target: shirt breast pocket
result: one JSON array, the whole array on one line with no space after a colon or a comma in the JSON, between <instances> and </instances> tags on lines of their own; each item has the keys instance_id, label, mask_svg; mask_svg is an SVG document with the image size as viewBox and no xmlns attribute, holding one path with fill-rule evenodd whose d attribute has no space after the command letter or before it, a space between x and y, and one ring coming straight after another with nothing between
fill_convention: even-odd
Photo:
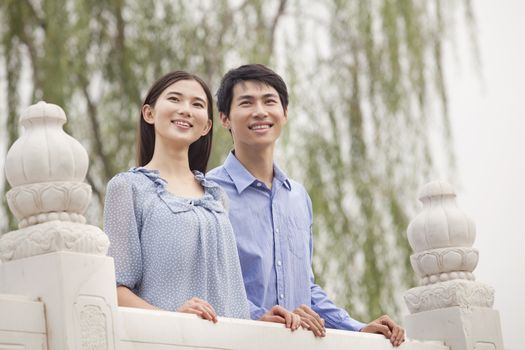
<instances>
[{"instance_id":1,"label":"shirt breast pocket","mask_svg":"<svg viewBox=\"0 0 525 350\"><path fill-rule=\"evenodd\" d=\"M304 223L297 222L291 219L287 221L287 229L286 233L288 246L289 250L295 257L303 259L309 255L309 246L310 228L308 224Z\"/></svg>"}]
</instances>

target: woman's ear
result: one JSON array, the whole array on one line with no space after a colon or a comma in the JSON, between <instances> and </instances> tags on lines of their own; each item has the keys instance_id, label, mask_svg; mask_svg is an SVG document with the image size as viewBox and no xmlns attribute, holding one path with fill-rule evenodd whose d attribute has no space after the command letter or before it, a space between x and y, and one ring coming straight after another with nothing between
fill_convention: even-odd
<instances>
[{"instance_id":1,"label":"woman's ear","mask_svg":"<svg viewBox=\"0 0 525 350\"><path fill-rule=\"evenodd\" d=\"M153 110L151 106L147 104L144 104L142 108L142 114L144 119L146 123L153 125L154 123L154 119Z\"/></svg>"},{"instance_id":2,"label":"woman's ear","mask_svg":"<svg viewBox=\"0 0 525 350\"><path fill-rule=\"evenodd\" d=\"M203 131L202 130L201 136L205 136L210 130L212 126L213 122L209 118L206 126Z\"/></svg>"}]
</instances>

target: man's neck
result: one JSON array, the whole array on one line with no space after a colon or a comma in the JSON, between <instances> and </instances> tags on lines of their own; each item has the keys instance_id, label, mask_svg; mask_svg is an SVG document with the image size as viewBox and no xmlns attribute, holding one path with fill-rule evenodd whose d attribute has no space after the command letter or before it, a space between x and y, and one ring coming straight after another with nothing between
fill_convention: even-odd
<instances>
[{"instance_id":1,"label":"man's neck","mask_svg":"<svg viewBox=\"0 0 525 350\"><path fill-rule=\"evenodd\" d=\"M263 182L268 188L272 187L273 178L274 174L273 169L273 159L274 145L262 148L252 148L248 149L241 147L235 147L235 156L244 167L255 177Z\"/></svg>"}]
</instances>

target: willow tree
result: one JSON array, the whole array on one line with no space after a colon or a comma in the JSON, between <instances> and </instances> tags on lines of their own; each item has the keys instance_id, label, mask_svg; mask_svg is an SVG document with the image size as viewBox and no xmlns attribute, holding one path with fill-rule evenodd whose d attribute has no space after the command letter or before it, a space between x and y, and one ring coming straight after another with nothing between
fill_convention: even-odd
<instances>
[{"instance_id":1,"label":"willow tree","mask_svg":"<svg viewBox=\"0 0 525 350\"><path fill-rule=\"evenodd\" d=\"M6 100L5 141L7 147L16 139L17 121L21 108L42 99L63 106L69 118L68 129L89 150L90 166L87 178L97 199L89 210L90 221L99 224L106 183L116 173L134 165L135 133L141 99L154 79L171 70L184 69L200 75L215 89L222 74L228 69L245 62L269 63L286 78L291 92L290 120L281 149L285 170L306 184L314 204L316 249L314 260L318 280L356 317L368 320L382 312L397 313L399 301L395 292L414 283L408 261L409 251L404 233L413 208L416 188L433 172L435 155L430 140L430 126L437 121L445 130L437 138L451 149L446 93L443 74L443 46L448 34L443 20L455 15L461 7L444 7L440 1L416 2L409 0L325 0L321 1L203 0L189 2L181 0L160 0L153 2L133 0L2 0L0 4L0 53L7 82ZM228 133L216 126L211 166L218 165L232 144ZM472 19L469 2L465 0L466 17Z\"/></svg>"},{"instance_id":2,"label":"willow tree","mask_svg":"<svg viewBox=\"0 0 525 350\"><path fill-rule=\"evenodd\" d=\"M300 67L311 66L299 88L295 103L300 106L297 113L302 125L290 146L295 149L296 175L304 181L312 199L315 216L314 230L316 243L315 268L318 278L352 314L366 321L383 313L399 314L402 301L398 292L413 286L415 282L409 260L410 250L406 236L407 225L414 214L418 188L425 182L440 176L453 176L455 167L443 67L443 47L452 33L447 28L462 9L471 29L474 25L471 6L468 1L453 5L439 1L424 2L407 0L356 1L328 0L312 10L299 5L301 35L314 39L309 44L315 58L304 61ZM447 162L439 168L447 170L440 173L436 164L436 148L443 148Z\"/></svg>"},{"instance_id":3,"label":"willow tree","mask_svg":"<svg viewBox=\"0 0 525 350\"><path fill-rule=\"evenodd\" d=\"M2 52L8 84L7 91L9 111L7 147L16 139L16 124L20 111L20 91L29 89L31 102L42 100L63 106L69 117L68 129L87 149L91 160L87 177L96 199L89 211L91 221L101 224L101 210L106 184L113 175L134 165L135 131L139 116L139 107L149 85L157 78L171 70L184 69L200 75L214 87L226 69L245 60L256 60L269 64L272 54L275 30L285 8L286 0L275 2L275 6L263 6L263 1L251 1L234 5L225 0L217 1L204 1L160 0L153 3L136 0L78 0L5 0L0 3L0 30L2 38ZM228 148L229 138L216 127L216 145L211 163L218 164ZM20 72L30 72L30 81L23 81ZM249 35L253 35L254 41L242 40ZM15 225L10 217L10 228Z\"/></svg>"}]
</instances>

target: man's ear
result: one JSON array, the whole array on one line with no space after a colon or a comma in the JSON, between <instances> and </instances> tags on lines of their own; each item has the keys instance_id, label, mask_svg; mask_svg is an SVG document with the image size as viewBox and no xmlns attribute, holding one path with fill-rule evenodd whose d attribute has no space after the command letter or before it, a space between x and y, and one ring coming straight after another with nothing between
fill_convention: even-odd
<instances>
[{"instance_id":1,"label":"man's ear","mask_svg":"<svg viewBox=\"0 0 525 350\"><path fill-rule=\"evenodd\" d=\"M288 112L287 108L284 108L284 115L285 123L288 119Z\"/></svg>"},{"instance_id":2,"label":"man's ear","mask_svg":"<svg viewBox=\"0 0 525 350\"><path fill-rule=\"evenodd\" d=\"M229 130L231 129L230 120L228 116L224 113L222 112L220 112L219 116L222 124L224 128L225 128Z\"/></svg>"},{"instance_id":3,"label":"man's ear","mask_svg":"<svg viewBox=\"0 0 525 350\"><path fill-rule=\"evenodd\" d=\"M144 119L146 123L153 125L154 123L153 109L152 109L150 105L146 104L142 107L142 111L143 119Z\"/></svg>"}]
</instances>

